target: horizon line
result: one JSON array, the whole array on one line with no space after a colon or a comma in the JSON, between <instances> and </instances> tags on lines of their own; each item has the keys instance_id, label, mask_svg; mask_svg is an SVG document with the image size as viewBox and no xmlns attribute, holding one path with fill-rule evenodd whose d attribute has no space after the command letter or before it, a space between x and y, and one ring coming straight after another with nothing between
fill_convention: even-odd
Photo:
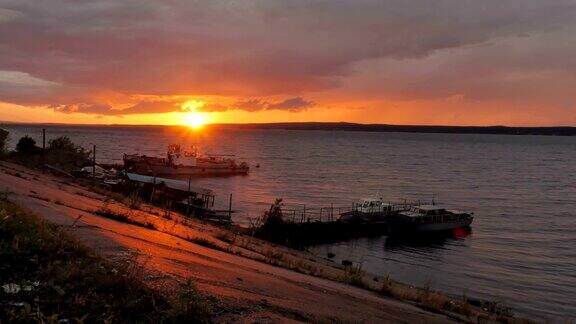
<instances>
[{"instance_id":1,"label":"horizon line","mask_svg":"<svg viewBox=\"0 0 576 324\"><path fill-rule=\"evenodd\" d=\"M337 122L310 121L304 122L262 122L240 123L209 123L205 125L206 127L217 126L231 126L286 125L303 125L307 124L328 125L351 125L362 126L415 127L425 127L480 128L576 128L576 125L571 126L565 125L543 126L545 125L531 126L491 125L460 125L426 124L397 124L375 123L365 123L341 121ZM102 123L65 123L43 122L31 122L9 121L4 121L0 120L0 125L8 125L61 126L93 126L116 127L188 127L187 125L171 124L118 124L114 123L110 124Z\"/></svg>"}]
</instances>

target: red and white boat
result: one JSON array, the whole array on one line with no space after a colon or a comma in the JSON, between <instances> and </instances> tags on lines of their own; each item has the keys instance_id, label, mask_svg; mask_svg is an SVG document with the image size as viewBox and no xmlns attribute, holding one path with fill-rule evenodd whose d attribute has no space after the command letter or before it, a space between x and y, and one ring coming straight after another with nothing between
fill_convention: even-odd
<instances>
[{"instance_id":1,"label":"red and white boat","mask_svg":"<svg viewBox=\"0 0 576 324\"><path fill-rule=\"evenodd\" d=\"M124 155L124 166L127 171L140 174L181 178L203 176L222 176L247 175L249 171L249 165L244 162L238 163L233 159L225 156L209 155L200 155L196 149L189 151L183 151L179 145L170 145L167 154L166 158L156 157L151 157L143 155Z\"/></svg>"}]
</instances>

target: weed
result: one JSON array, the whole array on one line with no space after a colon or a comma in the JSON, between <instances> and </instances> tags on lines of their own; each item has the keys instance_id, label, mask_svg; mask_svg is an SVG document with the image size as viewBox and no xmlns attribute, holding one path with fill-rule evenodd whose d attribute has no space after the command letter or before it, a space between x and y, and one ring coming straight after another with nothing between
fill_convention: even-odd
<instances>
[{"instance_id":1,"label":"weed","mask_svg":"<svg viewBox=\"0 0 576 324\"><path fill-rule=\"evenodd\" d=\"M387 274L383 279L383 281L380 292L384 295L390 297L394 297L393 281L390 278L389 274Z\"/></svg>"},{"instance_id":2,"label":"weed","mask_svg":"<svg viewBox=\"0 0 576 324\"><path fill-rule=\"evenodd\" d=\"M63 228L43 222L34 215L27 213L8 201L1 201L0 206L0 214L4 215L0 222L0 278L15 288L12 292L0 291L0 322L39 322L50 323L74 321L79 322L181 322L208 321L210 314L209 309L204 301L198 298L197 292L190 288L182 290L180 298L173 303L143 285L141 278L141 270L136 262L131 262L122 267L115 266L98 257L69 236Z\"/></svg>"},{"instance_id":3,"label":"weed","mask_svg":"<svg viewBox=\"0 0 576 324\"><path fill-rule=\"evenodd\" d=\"M129 195L125 197L124 202L129 208L136 210L141 210L142 206L142 203L139 197L138 191L134 191L129 194Z\"/></svg>"},{"instance_id":4,"label":"weed","mask_svg":"<svg viewBox=\"0 0 576 324\"><path fill-rule=\"evenodd\" d=\"M233 244L235 240L235 236L233 233L226 231L224 232L218 233L216 236L216 238L224 242L231 244Z\"/></svg>"},{"instance_id":5,"label":"weed","mask_svg":"<svg viewBox=\"0 0 576 324\"><path fill-rule=\"evenodd\" d=\"M192 243L203 246L209 248L222 251L226 251L226 249L220 246L214 242L206 239L204 238L188 238L186 240Z\"/></svg>"},{"instance_id":6,"label":"weed","mask_svg":"<svg viewBox=\"0 0 576 324\"><path fill-rule=\"evenodd\" d=\"M278 265L283 261L287 258L286 257L284 253L276 249L266 249L263 253L263 254L267 260L273 262L271 263L276 264Z\"/></svg>"},{"instance_id":7,"label":"weed","mask_svg":"<svg viewBox=\"0 0 576 324\"><path fill-rule=\"evenodd\" d=\"M364 281L364 273L361 268L361 266L356 266L358 267L347 267L343 277L342 276L342 281L343 281L352 285L355 286L363 288L369 288L368 284Z\"/></svg>"},{"instance_id":8,"label":"weed","mask_svg":"<svg viewBox=\"0 0 576 324\"><path fill-rule=\"evenodd\" d=\"M514 315L511 308L504 305L499 301L485 301L479 300L465 299L466 303L482 308L490 313L505 317L510 317Z\"/></svg>"},{"instance_id":9,"label":"weed","mask_svg":"<svg viewBox=\"0 0 576 324\"><path fill-rule=\"evenodd\" d=\"M108 208L106 204L103 207L93 212L93 213L102 217L137 226L152 229L156 229L155 225L150 222L141 223L134 220L128 216L124 214L118 213Z\"/></svg>"},{"instance_id":10,"label":"weed","mask_svg":"<svg viewBox=\"0 0 576 324\"><path fill-rule=\"evenodd\" d=\"M180 288L180 289L173 304L174 308L168 312L173 322L180 322L184 323L191 320L189 319L193 317L196 323L209 323L212 315L212 311L211 308L205 300L200 294L192 281L189 278Z\"/></svg>"}]
</instances>

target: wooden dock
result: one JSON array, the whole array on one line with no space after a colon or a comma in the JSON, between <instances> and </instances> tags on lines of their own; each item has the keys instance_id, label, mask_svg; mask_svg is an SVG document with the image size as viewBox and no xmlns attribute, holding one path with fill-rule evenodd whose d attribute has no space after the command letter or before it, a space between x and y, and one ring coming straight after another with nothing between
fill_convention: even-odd
<instances>
[{"instance_id":1,"label":"wooden dock","mask_svg":"<svg viewBox=\"0 0 576 324\"><path fill-rule=\"evenodd\" d=\"M358 219L346 220L341 217L342 214L359 212L359 204L352 204L348 206L335 206L332 204L326 207L289 206L282 206L282 220L277 229L261 232L258 236L268 240L292 246L298 248L302 248L308 245L320 244L362 237L379 236L384 235L389 233L389 228L385 211L381 210L373 210L374 214L380 216L374 217L370 221ZM404 209L421 202L404 202L390 205Z\"/></svg>"}]
</instances>

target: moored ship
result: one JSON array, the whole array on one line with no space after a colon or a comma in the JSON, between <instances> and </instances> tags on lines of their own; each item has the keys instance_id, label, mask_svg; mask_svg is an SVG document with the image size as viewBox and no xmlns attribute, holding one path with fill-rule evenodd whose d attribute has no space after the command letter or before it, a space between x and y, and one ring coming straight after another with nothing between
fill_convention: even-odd
<instances>
[{"instance_id":1,"label":"moored ship","mask_svg":"<svg viewBox=\"0 0 576 324\"><path fill-rule=\"evenodd\" d=\"M392 214L388 217L388 221L391 232L413 232L430 233L451 231L460 228L470 228L474 217L472 213L446 209L436 205L416 205L407 210Z\"/></svg>"},{"instance_id":2,"label":"moored ship","mask_svg":"<svg viewBox=\"0 0 576 324\"><path fill-rule=\"evenodd\" d=\"M200 155L197 150L185 151L178 145L170 145L167 154L166 158L158 157L152 157L144 155L124 155L124 168L129 171L140 174L182 178L183 177L212 176L222 176L247 175L249 171L249 167L247 163L243 162L239 163L234 159L227 157L211 155Z\"/></svg>"},{"instance_id":3,"label":"moored ship","mask_svg":"<svg viewBox=\"0 0 576 324\"><path fill-rule=\"evenodd\" d=\"M340 214L340 220L346 222L380 222L384 221L386 217L398 211L397 206L390 203L386 202L381 198L364 198L359 203L355 203L353 208L349 211L344 212Z\"/></svg>"}]
</instances>

